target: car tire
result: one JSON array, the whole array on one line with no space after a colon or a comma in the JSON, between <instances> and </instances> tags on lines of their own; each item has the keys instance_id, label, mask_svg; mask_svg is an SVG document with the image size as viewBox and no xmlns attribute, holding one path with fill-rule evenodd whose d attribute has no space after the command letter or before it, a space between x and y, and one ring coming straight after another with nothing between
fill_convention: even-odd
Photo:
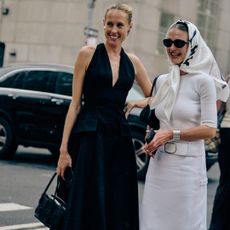
<instances>
[{"instance_id":1,"label":"car tire","mask_svg":"<svg viewBox=\"0 0 230 230\"><path fill-rule=\"evenodd\" d=\"M137 131L133 130L132 133L132 140L135 152L137 168L137 177L139 181L145 181L145 178L149 162L149 155L148 157L143 149L143 146L145 143L144 139L145 133L140 131Z\"/></svg>"},{"instance_id":2,"label":"car tire","mask_svg":"<svg viewBox=\"0 0 230 230\"><path fill-rule=\"evenodd\" d=\"M14 157L17 147L16 141L15 139L15 135L11 125L10 124L6 119L2 118L0 118L0 158L3 159L11 159Z\"/></svg>"}]
</instances>

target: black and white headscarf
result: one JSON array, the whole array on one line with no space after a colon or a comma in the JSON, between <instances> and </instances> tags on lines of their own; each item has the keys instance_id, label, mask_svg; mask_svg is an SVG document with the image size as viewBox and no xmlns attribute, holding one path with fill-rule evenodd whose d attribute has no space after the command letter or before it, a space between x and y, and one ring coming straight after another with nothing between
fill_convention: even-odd
<instances>
[{"instance_id":1,"label":"black and white headscarf","mask_svg":"<svg viewBox=\"0 0 230 230\"><path fill-rule=\"evenodd\" d=\"M201 36L199 31L195 25L187 21L183 21L179 20L172 24L169 28L169 30L176 24L180 21L188 25L189 46L186 57L184 61L180 66L175 64L171 63L169 74L167 79L157 92L152 101L151 106L153 108L160 103L164 102L165 112L166 117L170 120L170 118L175 101L177 94L180 81L180 70L181 70L187 73L205 73L212 77L214 81L216 89L217 100L226 101L229 95L229 89L228 85L223 78L215 59L211 51Z\"/></svg>"}]
</instances>

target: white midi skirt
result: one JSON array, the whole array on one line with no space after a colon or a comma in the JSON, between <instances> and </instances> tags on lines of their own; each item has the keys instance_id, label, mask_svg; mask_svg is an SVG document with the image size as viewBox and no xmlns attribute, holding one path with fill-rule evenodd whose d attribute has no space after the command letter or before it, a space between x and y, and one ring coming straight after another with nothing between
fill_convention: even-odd
<instances>
[{"instance_id":1,"label":"white midi skirt","mask_svg":"<svg viewBox=\"0 0 230 230\"><path fill-rule=\"evenodd\" d=\"M140 208L140 230L206 230L207 228L206 224L207 202L207 180L205 160L205 154L196 157L182 156L173 154L169 154L162 151L158 150L154 158L151 158L147 173L143 196L142 204Z\"/></svg>"}]
</instances>

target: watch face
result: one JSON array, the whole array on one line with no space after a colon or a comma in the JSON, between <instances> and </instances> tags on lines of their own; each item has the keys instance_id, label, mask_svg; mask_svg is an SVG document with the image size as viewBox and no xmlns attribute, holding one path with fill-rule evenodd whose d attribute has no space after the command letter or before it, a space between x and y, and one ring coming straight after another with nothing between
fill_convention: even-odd
<instances>
[{"instance_id":1,"label":"watch face","mask_svg":"<svg viewBox=\"0 0 230 230\"><path fill-rule=\"evenodd\" d=\"M177 150L176 143L172 142L167 142L164 146L164 150L165 152L170 154L174 154L176 151Z\"/></svg>"}]
</instances>

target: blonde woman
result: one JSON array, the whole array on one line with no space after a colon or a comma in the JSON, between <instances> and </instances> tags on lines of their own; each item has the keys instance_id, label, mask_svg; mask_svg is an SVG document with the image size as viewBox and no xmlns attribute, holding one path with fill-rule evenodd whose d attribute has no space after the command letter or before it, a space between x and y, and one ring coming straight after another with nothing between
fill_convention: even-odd
<instances>
[{"instance_id":1,"label":"blonde woman","mask_svg":"<svg viewBox=\"0 0 230 230\"><path fill-rule=\"evenodd\" d=\"M133 84L134 78L138 82L145 95L149 94L151 88L151 84L144 67L138 58L133 54L127 54L122 47L122 44L132 29L132 11L131 7L125 4L118 4L112 6L107 9L104 20L105 42L97 45L97 47L87 46L81 48L76 61L73 83L73 90L72 101L69 108L66 119L60 151L60 155L57 170L58 175L64 177L65 171L67 167L73 167L74 172L72 190L69 199L65 223L63 229L68 230L139 230L138 197L135 156L128 124L123 110L125 105L127 95ZM73 140L74 150L70 156L68 145L71 132L75 133ZM81 107L81 99L84 95L84 105ZM77 159L72 163L72 158Z\"/></svg>"}]
</instances>

